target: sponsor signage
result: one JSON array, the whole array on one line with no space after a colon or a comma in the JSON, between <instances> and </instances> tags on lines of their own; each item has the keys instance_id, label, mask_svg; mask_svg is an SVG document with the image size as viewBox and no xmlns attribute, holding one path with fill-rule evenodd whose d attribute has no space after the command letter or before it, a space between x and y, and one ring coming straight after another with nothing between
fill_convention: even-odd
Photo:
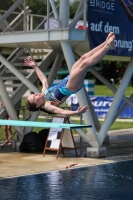
<instances>
[{"instance_id":1,"label":"sponsor signage","mask_svg":"<svg viewBox=\"0 0 133 200\"><path fill-rule=\"evenodd\" d=\"M94 107L96 113L98 117L104 117L106 116L113 101L114 97L106 97L106 96L104 97L100 96L102 97L98 97L94 96L95 97L91 97L90 99L92 103L92 104Z\"/></svg>"},{"instance_id":2,"label":"sponsor signage","mask_svg":"<svg viewBox=\"0 0 133 200\"><path fill-rule=\"evenodd\" d=\"M122 0L89 0L88 3L88 25L89 29L88 34L90 46L91 50L92 49L100 44L105 41L106 38L109 32L114 32L116 36L115 41L115 47L116 47L115 51L111 49L108 53L108 55L123 56L129 56L129 57L133 56L133 10L131 11L129 8L132 7L131 4L128 0L124 0L126 8L128 8L128 12L128 14L125 10L125 8L122 3L121 5ZM131 15L129 19L129 14L131 14L132 13L132 17Z\"/></svg>"},{"instance_id":3,"label":"sponsor signage","mask_svg":"<svg viewBox=\"0 0 133 200\"><path fill-rule=\"evenodd\" d=\"M107 114L113 101L114 97L100 96L99 97L95 96L93 97L90 98L90 99L92 103L92 104L94 107L96 113L98 117L106 117ZM119 118L133 118L133 110L130 106L126 106L124 110L123 110L119 116ZM124 103L124 102L122 99L118 108L118 110L121 108ZM133 103L133 100L132 101Z\"/></svg>"},{"instance_id":4,"label":"sponsor signage","mask_svg":"<svg viewBox=\"0 0 133 200\"><path fill-rule=\"evenodd\" d=\"M107 114L114 99L114 97L102 96L90 96L90 99L96 113L97 117L101 117L102 118L106 117ZM72 110L77 110L79 106L78 99L76 94L72 94L74 95L70 95L66 101L66 102L70 107L70 105L72 106ZM133 110L130 106L126 106L124 110L123 110L119 116L119 118L133 118ZM122 99L118 108L118 110L121 108L124 103L124 102ZM133 103L133 100L132 101Z\"/></svg>"}]
</instances>

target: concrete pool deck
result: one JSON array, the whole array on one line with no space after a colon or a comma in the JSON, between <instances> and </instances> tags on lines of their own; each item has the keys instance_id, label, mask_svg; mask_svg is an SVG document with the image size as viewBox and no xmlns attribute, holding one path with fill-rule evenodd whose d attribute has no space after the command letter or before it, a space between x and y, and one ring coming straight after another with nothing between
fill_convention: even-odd
<instances>
[{"instance_id":1,"label":"concrete pool deck","mask_svg":"<svg viewBox=\"0 0 133 200\"><path fill-rule=\"evenodd\" d=\"M66 166L70 166L69 165L78 163L79 164L74 167L83 167L95 165L104 164L121 161L129 160L133 159L133 129L125 129L127 130L110 131L108 132L109 138L109 143L104 143L103 146L107 148L107 157L98 159L94 158L88 158L83 156L81 157L76 157L74 150L65 151L65 156L63 156L60 152L58 159L56 159L56 153L54 152L46 152L45 157L43 157L42 153L23 153L17 152L13 149L12 145L8 146L6 146L2 149L0 151L0 178L4 178L9 177L26 175L30 174L41 173L56 170L61 170L66 169ZM74 138L77 148L79 156L80 154L80 138L77 134L76 136L75 134ZM83 141L82 155L86 152L86 148L90 145Z\"/></svg>"}]
</instances>

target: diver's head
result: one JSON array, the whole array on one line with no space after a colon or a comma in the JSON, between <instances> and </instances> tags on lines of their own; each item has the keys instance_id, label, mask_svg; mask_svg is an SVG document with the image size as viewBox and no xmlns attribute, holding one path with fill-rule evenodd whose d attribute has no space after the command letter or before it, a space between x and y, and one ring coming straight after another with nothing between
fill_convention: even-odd
<instances>
[{"instance_id":1,"label":"diver's head","mask_svg":"<svg viewBox=\"0 0 133 200\"><path fill-rule=\"evenodd\" d=\"M41 93L34 93L36 94L31 94L27 99L26 104L26 108L30 111L39 111L41 106L44 105L45 101L45 98L43 94Z\"/></svg>"}]
</instances>

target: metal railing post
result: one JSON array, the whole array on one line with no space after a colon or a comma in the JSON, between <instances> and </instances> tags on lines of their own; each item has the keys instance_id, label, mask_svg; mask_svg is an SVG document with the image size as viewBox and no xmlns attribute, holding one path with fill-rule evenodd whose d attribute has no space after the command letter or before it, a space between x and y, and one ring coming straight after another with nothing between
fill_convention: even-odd
<instances>
[{"instance_id":1,"label":"metal railing post","mask_svg":"<svg viewBox=\"0 0 133 200\"><path fill-rule=\"evenodd\" d=\"M24 4L24 8L23 21L23 30L26 31L27 29L27 22L26 9L26 0L23 0L24 2L23 6Z\"/></svg>"},{"instance_id":2,"label":"metal railing post","mask_svg":"<svg viewBox=\"0 0 133 200\"><path fill-rule=\"evenodd\" d=\"M49 29L49 20L50 14L49 16L50 10L50 4L49 0L47 0L47 29Z\"/></svg>"},{"instance_id":3,"label":"metal railing post","mask_svg":"<svg viewBox=\"0 0 133 200\"><path fill-rule=\"evenodd\" d=\"M83 17L84 29L86 29L86 8L87 10L86 0L83 0Z\"/></svg>"},{"instance_id":4,"label":"metal railing post","mask_svg":"<svg viewBox=\"0 0 133 200\"><path fill-rule=\"evenodd\" d=\"M69 24L69 0L64 0L66 1L62 0L60 2L60 10L59 15L61 23L61 27L64 28L68 28Z\"/></svg>"}]
</instances>

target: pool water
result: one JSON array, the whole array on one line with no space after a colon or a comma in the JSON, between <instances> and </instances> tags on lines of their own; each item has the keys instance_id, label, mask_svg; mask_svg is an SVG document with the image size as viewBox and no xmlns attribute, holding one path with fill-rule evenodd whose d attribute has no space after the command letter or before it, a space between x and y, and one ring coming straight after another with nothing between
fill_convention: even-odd
<instances>
[{"instance_id":1,"label":"pool water","mask_svg":"<svg viewBox=\"0 0 133 200\"><path fill-rule=\"evenodd\" d=\"M100 165L88 167L78 168L66 170L59 171L55 171L44 173L11 178L0 178L0 200L82 200L133 200L133 160L130 161L118 162L116 163Z\"/></svg>"}]
</instances>

